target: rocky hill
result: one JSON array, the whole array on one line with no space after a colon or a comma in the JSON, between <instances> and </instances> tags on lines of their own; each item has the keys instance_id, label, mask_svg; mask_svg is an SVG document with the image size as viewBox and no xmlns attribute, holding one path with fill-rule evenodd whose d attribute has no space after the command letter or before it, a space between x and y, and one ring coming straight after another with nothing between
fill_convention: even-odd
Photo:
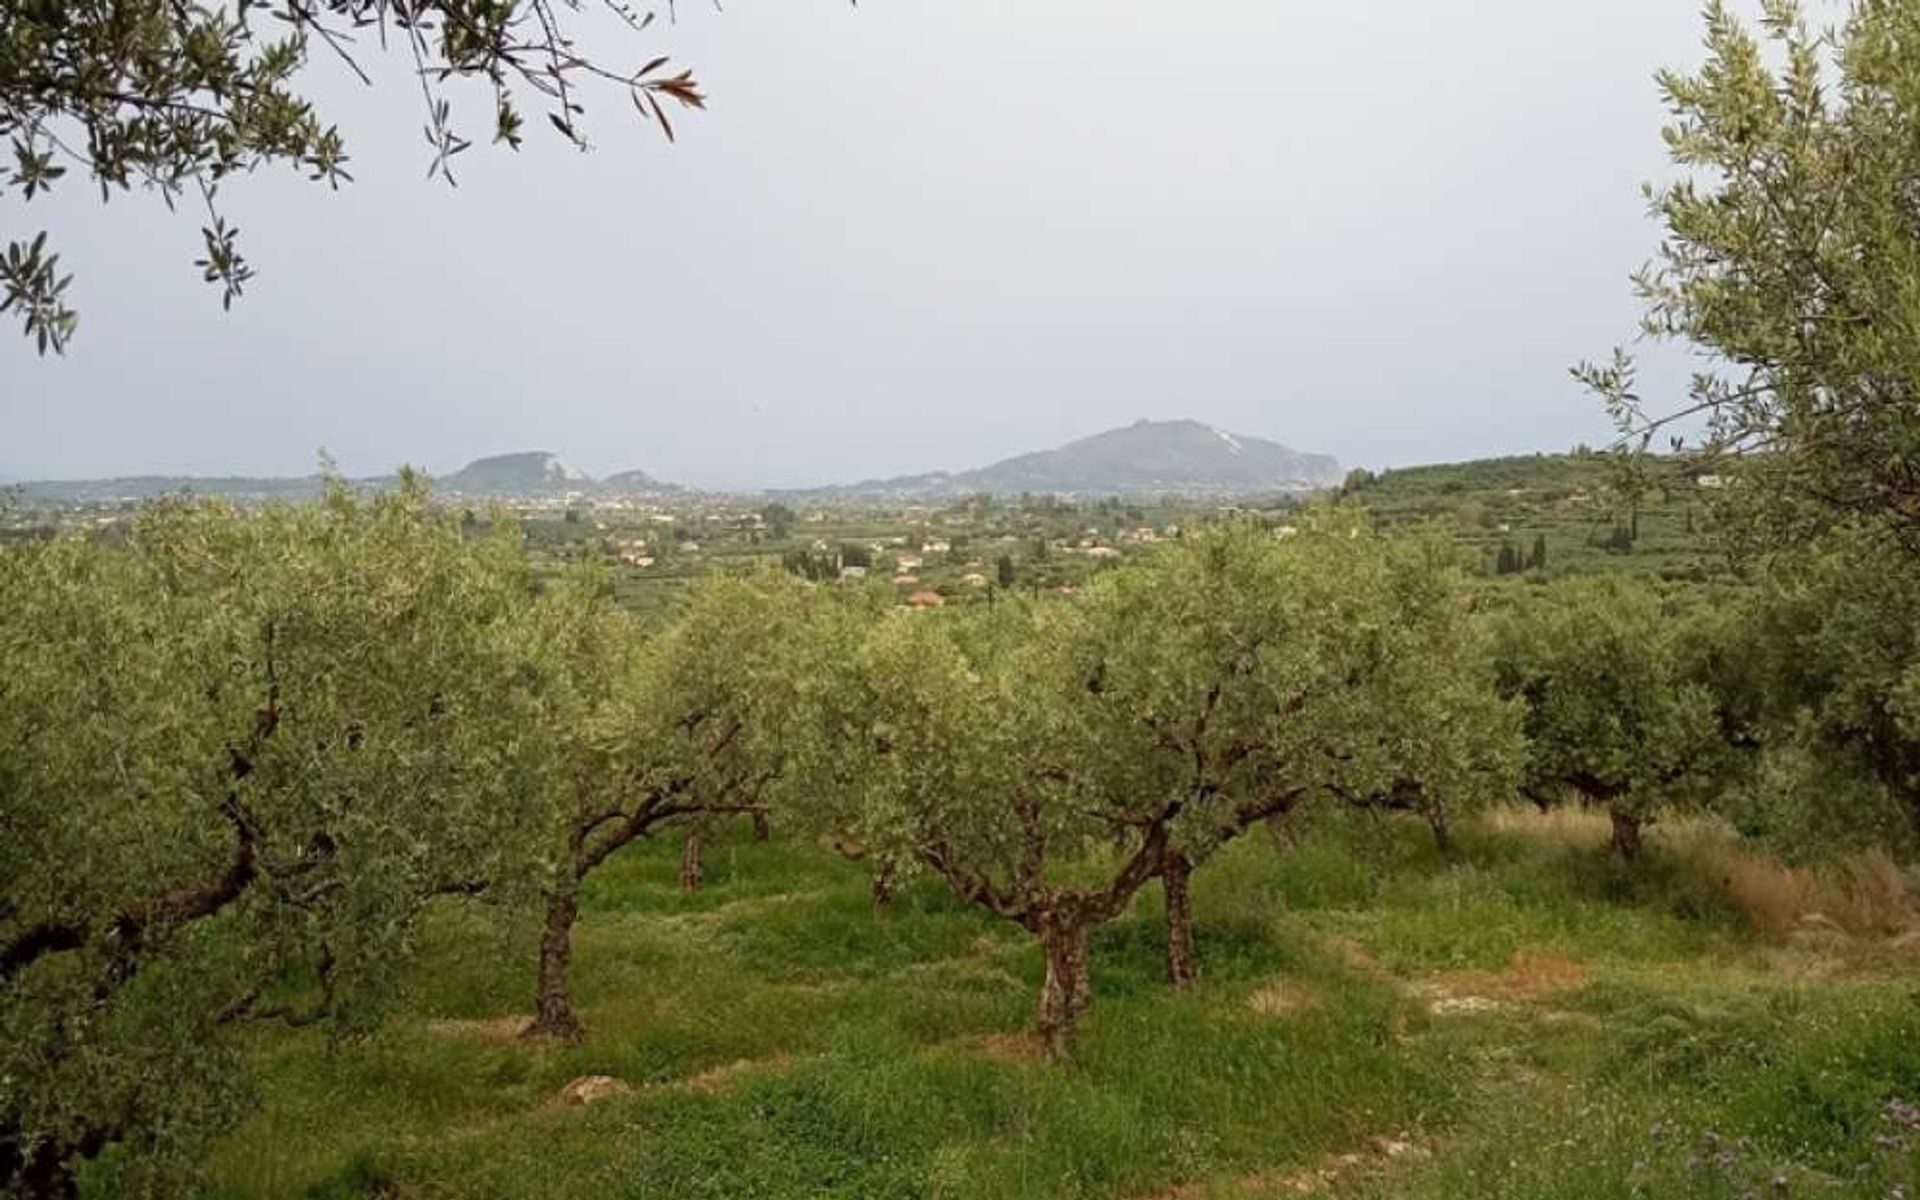
<instances>
[{"instance_id":1,"label":"rocky hill","mask_svg":"<svg viewBox=\"0 0 1920 1200\"><path fill-rule=\"evenodd\" d=\"M1026 492L1098 494L1152 493L1237 494L1305 491L1338 484L1343 472L1333 457L1299 452L1269 440L1232 434L1194 420L1143 421L1081 439L1058 448L1013 457L979 469L955 473L943 472L871 481L841 490L917 494L1013 493Z\"/></svg>"},{"instance_id":2,"label":"rocky hill","mask_svg":"<svg viewBox=\"0 0 1920 1200\"><path fill-rule=\"evenodd\" d=\"M528 451L481 458L436 482L445 491L473 495L531 495L594 490L595 482L589 475L547 451Z\"/></svg>"}]
</instances>

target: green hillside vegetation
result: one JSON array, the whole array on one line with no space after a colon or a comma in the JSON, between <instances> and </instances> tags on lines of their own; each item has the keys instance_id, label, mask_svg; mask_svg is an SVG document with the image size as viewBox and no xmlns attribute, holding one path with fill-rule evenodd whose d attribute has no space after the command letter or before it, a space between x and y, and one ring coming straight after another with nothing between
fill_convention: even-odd
<instances>
[{"instance_id":1,"label":"green hillside vegetation","mask_svg":"<svg viewBox=\"0 0 1920 1200\"><path fill-rule=\"evenodd\" d=\"M607 563L622 603L652 623L676 613L690 585L714 569L741 569L807 555L840 562L851 548L871 576L914 579L897 589L901 598L929 589L953 603L984 602L990 594L1079 588L1117 557L1135 556L1188 528L1239 512L1278 528L1291 523L1311 500L1286 495L1227 502L1144 496L1092 498L1031 494L1000 497L976 495L942 503L890 508L852 499L814 507L713 497L663 498L643 505L581 497L560 506L504 506L520 523L536 561L555 569L591 559ZM1461 546L1468 569L1496 580L1535 581L1571 574L1634 573L1685 583L1731 578L1725 556L1709 548L1714 491L1695 482L1703 470L1678 460L1658 462L1637 502L1622 494L1617 457L1583 451L1351 474L1334 496L1365 508L1384 528L1433 527ZM123 522L139 511L137 504L76 500L62 507L20 505L0 512L0 538L34 536L54 528L98 521ZM492 512L480 501L468 501L476 530L489 528ZM903 573L897 565L900 554L919 556L921 564ZM1000 559L1012 564L1012 581L1000 581ZM929 554L923 548L942 542L950 549ZM644 568L627 561L631 556L652 559Z\"/></svg>"},{"instance_id":2,"label":"green hillside vegetation","mask_svg":"<svg viewBox=\"0 0 1920 1200\"><path fill-rule=\"evenodd\" d=\"M1707 540L1716 488L1699 483L1713 472L1685 459L1643 461L1638 492L1623 488L1621 462L1615 454L1575 453L1491 459L1350 475L1340 492L1390 526L1428 522L1444 523L1490 575L1501 573L1503 548L1516 564L1504 573L1545 577L1569 574L1625 572L1696 581L1725 575L1724 557L1711 552ZM1544 549L1544 566L1532 565Z\"/></svg>"},{"instance_id":3,"label":"green hillside vegetation","mask_svg":"<svg viewBox=\"0 0 1920 1200\"><path fill-rule=\"evenodd\" d=\"M572 520L557 514L528 514L525 527L535 548L559 562L591 557L606 543L645 536L658 560L645 569L615 568L619 595L634 611L655 618L671 613L691 582L715 567L736 568L808 554L839 560L852 548L870 575L894 579L901 553L919 558L899 596L932 589L951 602L984 602L990 594L1079 588L1116 558L1136 557L1187 529L1236 513L1278 528L1294 523L1310 501L1288 496L1230 504L1136 497L1093 500L1044 496L981 498L908 510L843 507L815 509L769 525L755 508L678 508L670 525L626 523L618 514L583 506ZM1540 581L1575 574L1639 574L1675 583L1731 582L1736 574L1708 541L1716 489L1700 487L1698 470L1679 460L1657 463L1637 501L1622 491L1617 457L1587 453L1486 460L1352 475L1336 495L1341 502L1363 507L1383 528L1431 528L1459 546L1468 570L1501 582ZM1000 584L997 565L1002 556L1011 562L1013 584ZM945 542L949 551L928 554L923 547ZM699 551L679 552L690 541Z\"/></svg>"}]
</instances>

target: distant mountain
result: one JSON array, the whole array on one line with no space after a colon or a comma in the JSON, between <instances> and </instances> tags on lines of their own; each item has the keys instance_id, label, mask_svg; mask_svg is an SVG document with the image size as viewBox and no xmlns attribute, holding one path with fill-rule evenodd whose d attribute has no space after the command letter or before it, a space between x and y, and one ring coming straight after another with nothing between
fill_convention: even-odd
<instances>
[{"instance_id":1,"label":"distant mountain","mask_svg":"<svg viewBox=\"0 0 1920 1200\"><path fill-rule=\"evenodd\" d=\"M303 501L319 497L324 489L321 477L243 477L135 476L95 480L29 481L16 485L24 499L35 503L95 505L144 501L169 496L189 495L254 501L273 500ZM358 486L384 487L392 482L390 478L352 481Z\"/></svg>"},{"instance_id":2,"label":"distant mountain","mask_svg":"<svg viewBox=\"0 0 1920 1200\"><path fill-rule=\"evenodd\" d=\"M613 495L673 492L684 490L678 485L662 482L645 471L636 469L620 472L606 477L598 482L598 491Z\"/></svg>"},{"instance_id":3,"label":"distant mountain","mask_svg":"<svg viewBox=\"0 0 1920 1200\"><path fill-rule=\"evenodd\" d=\"M435 481L441 490L471 495L529 495L593 490L595 484L591 477L548 451L529 451L479 458L451 475Z\"/></svg>"},{"instance_id":4,"label":"distant mountain","mask_svg":"<svg viewBox=\"0 0 1920 1200\"><path fill-rule=\"evenodd\" d=\"M1050 450L1022 455L975 470L956 473L943 472L875 481L833 490L914 494L1015 493L1023 492L1102 494L1146 493L1239 494L1303 491L1334 485L1342 479L1340 463L1332 457L1299 452L1269 440L1234 435L1194 420L1140 421Z\"/></svg>"},{"instance_id":5,"label":"distant mountain","mask_svg":"<svg viewBox=\"0 0 1920 1200\"><path fill-rule=\"evenodd\" d=\"M481 458L450 474L433 480L435 494L509 498L550 497L578 494L628 495L677 492L684 490L638 470L622 472L597 483L588 474L547 451L529 451ZM105 504L142 501L173 495L221 496L244 501L313 499L322 493L325 481L318 475L302 477L253 477L145 476L90 480L43 480L16 485L29 502L60 504ZM377 490L395 485L394 475L350 480L354 487Z\"/></svg>"},{"instance_id":6,"label":"distant mountain","mask_svg":"<svg viewBox=\"0 0 1920 1200\"><path fill-rule=\"evenodd\" d=\"M1011 494L1023 492L1098 495L1162 493L1195 496L1238 496L1306 491L1337 484L1343 478L1339 462L1328 456L1297 452L1272 441L1235 435L1193 420L1141 421L1050 450L1016 456L977 470L926 474L786 493L818 498L887 496L936 498L977 493ZM550 498L573 496L636 496L687 491L640 470L622 471L599 482L549 451L525 451L481 458L433 482L435 493L473 497ZM100 480L27 482L18 486L28 502L93 504L143 500L171 494L221 495L245 500L308 499L321 493L323 482L318 476L276 478L151 476ZM350 481L357 487L375 489L393 486L393 476Z\"/></svg>"}]
</instances>

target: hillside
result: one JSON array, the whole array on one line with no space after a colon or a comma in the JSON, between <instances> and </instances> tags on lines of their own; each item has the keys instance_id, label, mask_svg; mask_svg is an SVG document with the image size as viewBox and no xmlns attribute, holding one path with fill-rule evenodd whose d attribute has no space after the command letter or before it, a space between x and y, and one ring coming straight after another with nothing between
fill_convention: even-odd
<instances>
[{"instance_id":1,"label":"hillside","mask_svg":"<svg viewBox=\"0 0 1920 1200\"><path fill-rule=\"evenodd\" d=\"M1353 474L1341 489L1344 497L1367 508L1383 526L1440 523L1461 544L1475 551L1493 574L1503 548L1524 561L1542 553L1551 574L1627 571L1698 580L1723 569L1701 536L1711 523L1711 480L1702 483L1684 461L1657 457L1646 462L1647 490L1635 504L1617 489L1617 463L1604 453L1523 455Z\"/></svg>"},{"instance_id":2,"label":"hillside","mask_svg":"<svg viewBox=\"0 0 1920 1200\"><path fill-rule=\"evenodd\" d=\"M481 458L439 481L441 487L452 492L483 495L520 495L591 490L595 482L586 473L546 451L529 451Z\"/></svg>"},{"instance_id":3,"label":"hillside","mask_svg":"<svg viewBox=\"0 0 1920 1200\"><path fill-rule=\"evenodd\" d=\"M663 482L644 470L635 469L616 473L599 481L598 487L601 492L614 495L644 493L675 492L683 490L679 485Z\"/></svg>"},{"instance_id":4,"label":"hillside","mask_svg":"<svg viewBox=\"0 0 1920 1200\"><path fill-rule=\"evenodd\" d=\"M319 475L291 477L148 475L101 479L24 481L10 484L24 501L41 504L91 506L138 502L176 495L219 496L241 501L310 500L320 495L325 480ZM589 494L625 495L682 491L679 486L661 481L643 470L622 471L599 482L549 451L526 451L481 458L433 482L437 492L482 497L532 497ZM395 475L349 479L356 488L384 488L394 485Z\"/></svg>"},{"instance_id":5,"label":"hillside","mask_svg":"<svg viewBox=\"0 0 1920 1200\"><path fill-rule=\"evenodd\" d=\"M319 476L294 477L198 476L146 475L87 480L39 480L13 484L23 502L59 505L113 505L187 494L208 497L225 497L240 500L312 500L321 494L322 482ZM354 481L366 485L385 485L390 479Z\"/></svg>"},{"instance_id":6,"label":"hillside","mask_svg":"<svg viewBox=\"0 0 1920 1200\"><path fill-rule=\"evenodd\" d=\"M1194 420L1142 421L1071 442L1059 448L1015 456L978 469L954 473L942 472L872 481L837 490L866 493L947 495L975 493L1004 494L1022 493L1241 495L1314 490L1340 482L1341 464L1329 456L1303 453L1268 440L1231 434Z\"/></svg>"}]
</instances>

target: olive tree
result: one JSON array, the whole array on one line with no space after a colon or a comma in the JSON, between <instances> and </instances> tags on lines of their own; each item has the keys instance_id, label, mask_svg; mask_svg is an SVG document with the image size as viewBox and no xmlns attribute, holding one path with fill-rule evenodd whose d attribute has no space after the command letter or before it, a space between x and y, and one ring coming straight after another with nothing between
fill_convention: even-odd
<instances>
[{"instance_id":1,"label":"olive tree","mask_svg":"<svg viewBox=\"0 0 1920 1200\"><path fill-rule=\"evenodd\" d=\"M581 883L616 852L671 821L682 825L696 870L700 824L720 814L760 814L795 745L789 726L796 677L805 675L810 614L827 597L783 572L764 572L748 577L715 576L702 584L671 626L643 641L591 576L577 580L544 608L545 638L561 650L534 658L559 665L562 677L542 689L541 737L553 762L545 781L553 815L545 921L540 945L535 1019L526 1031L529 1037L575 1039L584 1032L571 995L571 948Z\"/></svg>"},{"instance_id":2,"label":"olive tree","mask_svg":"<svg viewBox=\"0 0 1920 1200\"><path fill-rule=\"evenodd\" d=\"M1705 418L1705 448L1740 485L1723 490L1724 506L1750 518L1736 525L1765 544L1796 541L1849 517L1885 521L1908 554L1920 549L1920 336L1916 336L1914 298L1920 286L1920 231L1911 191L1920 166L1920 7L1914 0L1853 0L1837 30L1811 26L1801 0L1766 0L1758 27L1738 19L1723 0L1706 5L1707 59L1694 73L1663 72L1658 82L1672 117L1663 133L1680 177L1648 192L1662 234L1656 258L1634 278L1645 307L1644 333L1697 346L1715 366L1695 377L1690 403L1647 404L1637 393L1630 359L1579 369L1639 444L1689 418Z\"/></svg>"},{"instance_id":3,"label":"olive tree","mask_svg":"<svg viewBox=\"0 0 1920 1200\"><path fill-rule=\"evenodd\" d=\"M878 622L858 647L842 688L818 690L811 698L816 731L806 798L810 823L850 835L881 862L931 873L959 897L1023 927L1039 941L1046 964L1036 1024L1050 1052L1061 1057L1070 1051L1075 1020L1091 1000L1086 951L1088 930L1116 916L1157 870L1165 832L1137 836L1110 861L1090 854L1111 827L1098 810L1099 798L1076 781L1059 652L1079 614L1069 606L1007 600L952 615L900 611Z\"/></svg>"},{"instance_id":4,"label":"olive tree","mask_svg":"<svg viewBox=\"0 0 1920 1200\"><path fill-rule=\"evenodd\" d=\"M1135 829L1165 838L1157 869L1165 894L1168 978L1178 987L1191 983L1195 975L1189 882L1193 870L1250 827L1314 798L1416 808L1444 841L1446 813L1512 792L1518 757L1517 713L1492 689L1491 662L1465 603L1459 575L1434 543L1380 537L1347 514L1320 514L1281 539L1249 526L1201 530L1137 564L1106 574L1088 590L1073 652L1084 687L1069 693L1080 741L1072 770L1103 797L1097 812L1116 834Z\"/></svg>"},{"instance_id":5,"label":"olive tree","mask_svg":"<svg viewBox=\"0 0 1920 1200\"><path fill-rule=\"evenodd\" d=\"M304 95L315 59L369 86L381 70L371 47L397 46L404 63L398 70L427 130L431 173L452 181L452 163L480 134L456 118L450 84L465 83L480 93L484 137L518 148L530 104L564 140L585 148L584 103L597 84L672 135L666 105L700 108L704 101L693 78L647 51L618 66L595 60L578 45L582 0L246 0L190 4L164 0L0 0L0 137L11 142L11 163L0 167L0 193L41 200L75 169L104 197L139 188L206 213L198 270L229 306L253 276L232 226L220 215L218 192L228 181L264 166L286 166L333 188L350 181L348 150L338 131ZM13 310L41 351L63 349L78 327L64 275L43 234L10 243L0 258L0 312ZM621 0L597 3L639 42L657 14Z\"/></svg>"},{"instance_id":6,"label":"olive tree","mask_svg":"<svg viewBox=\"0 0 1920 1200\"><path fill-rule=\"evenodd\" d=\"M1898 553L1884 524L1860 522L1834 529L1809 545L1776 555L1763 566L1750 612L1749 658L1757 667L1763 719L1774 743L1792 742L1826 768L1859 778L1882 798L1871 807L1899 809L1914 835L1920 835L1920 559ZM1874 813L1827 812L1809 824L1836 829L1871 826ZM1843 788L1808 789L1808 803L1827 805L1848 794Z\"/></svg>"},{"instance_id":7,"label":"olive tree","mask_svg":"<svg viewBox=\"0 0 1920 1200\"><path fill-rule=\"evenodd\" d=\"M1331 522L1288 541L1246 526L1195 533L1143 565L1108 572L1076 603L1010 601L962 615L902 614L883 622L861 648L852 685L833 694L843 774L816 799L886 861L913 864L943 880L955 894L1027 929L1039 942L1047 966L1037 1014L1038 1033L1055 1056L1069 1053L1076 1019L1092 999L1086 947L1089 930L1120 915L1142 886L1161 878L1169 896L1170 975L1184 983L1193 971L1185 879L1195 866L1242 831L1336 785L1368 794L1404 777L1429 779L1436 792L1498 787L1504 719L1506 762L1513 761L1512 719L1490 691L1471 697L1476 667L1420 652L1427 629L1395 600L1407 588L1391 553L1356 524ZM1461 690L1462 726L1408 704L1405 725L1382 716L1388 686ZM1462 750L1460 777L1441 771L1454 739L1484 737L1487 750ZM1422 729L1411 719L1416 710L1435 718Z\"/></svg>"},{"instance_id":8,"label":"olive tree","mask_svg":"<svg viewBox=\"0 0 1920 1200\"><path fill-rule=\"evenodd\" d=\"M1645 584L1611 578L1574 578L1534 591L1501 620L1496 658L1502 690L1526 702L1526 790L1544 803L1568 787L1608 809L1614 852L1627 861L1640 857L1644 830L1662 811L1691 799L1713 779L1726 750L1713 692L1687 669L1686 626Z\"/></svg>"},{"instance_id":9,"label":"olive tree","mask_svg":"<svg viewBox=\"0 0 1920 1200\"><path fill-rule=\"evenodd\" d=\"M529 708L519 645L529 585L518 545L507 535L470 541L410 479L396 492L361 501L337 486L321 505L242 512L215 505L169 504L145 513L121 534L77 534L0 550L0 1141L0 1193L71 1196L78 1165L114 1145L124 1169L152 1180L189 1166L196 1143L238 1112L247 1095L230 1032L245 1020L362 1024L375 1014L428 898L524 876L520 847L535 782L517 740Z\"/></svg>"}]
</instances>

